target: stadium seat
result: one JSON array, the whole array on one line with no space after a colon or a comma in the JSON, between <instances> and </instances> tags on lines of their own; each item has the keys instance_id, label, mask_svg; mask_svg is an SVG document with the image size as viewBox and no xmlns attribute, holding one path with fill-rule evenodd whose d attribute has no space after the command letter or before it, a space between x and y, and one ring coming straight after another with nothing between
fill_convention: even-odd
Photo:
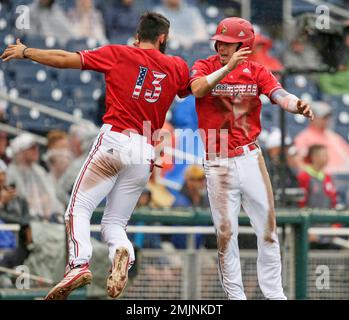
<instances>
[{"instance_id":1,"label":"stadium seat","mask_svg":"<svg viewBox=\"0 0 349 320\"><path fill-rule=\"evenodd\" d=\"M81 101L77 103L74 103L74 108L73 106L72 114L74 114L76 115L80 113L82 117L90 120L94 122L97 115L97 103L92 101L90 102L83 102Z\"/></svg>"},{"instance_id":2,"label":"stadium seat","mask_svg":"<svg viewBox=\"0 0 349 320\"><path fill-rule=\"evenodd\" d=\"M343 126L348 128L349 122L349 115L348 110L344 111L339 111L341 112L337 113L336 120L336 124L340 125L338 126Z\"/></svg>"},{"instance_id":3,"label":"stadium seat","mask_svg":"<svg viewBox=\"0 0 349 320\"><path fill-rule=\"evenodd\" d=\"M298 75L292 75L286 76L283 80L284 85L285 89L294 94L300 97L301 97L306 94L307 95L312 98L310 99L312 100L316 100L320 99L320 92L318 86L310 77L300 74Z\"/></svg>"},{"instance_id":4,"label":"stadium seat","mask_svg":"<svg viewBox=\"0 0 349 320\"><path fill-rule=\"evenodd\" d=\"M46 68L40 65L33 66L31 65L27 65L29 66L19 70L17 68L16 75L16 82L19 87L23 84L30 83L30 84L35 83L42 83L49 82L50 80L50 73L48 73Z\"/></svg>"},{"instance_id":5,"label":"stadium seat","mask_svg":"<svg viewBox=\"0 0 349 320\"><path fill-rule=\"evenodd\" d=\"M280 40L276 39L273 39L273 44L270 50L270 55L279 59L282 60L282 56L285 49L286 45L285 41Z\"/></svg>"},{"instance_id":6,"label":"stadium seat","mask_svg":"<svg viewBox=\"0 0 349 320\"><path fill-rule=\"evenodd\" d=\"M57 0L55 1L63 10L68 11L74 7L75 5L75 0ZM95 0L94 2L96 2Z\"/></svg>"},{"instance_id":7,"label":"stadium seat","mask_svg":"<svg viewBox=\"0 0 349 320\"><path fill-rule=\"evenodd\" d=\"M88 71L72 70L61 70L58 74L58 78L60 86L64 87L69 86L80 86L89 87L93 86L93 77L92 72Z\"/></svg>"},{"instance_id":8,"label":"stadium seat","mask_svg":"<svg viewBox=\"0 0 349 320\"><path fill-rule=\"evenodd\" d=\"M72 114L73 112L73 104L72 100L65 98L63 98L58 101L52 100L54 99L41 100L40 103L44 105L55 109L61 111Z\"/></svg>"},{"instance_id":9,"label":"stadium seat","mask_svg":"<svg viewBox=\"0 0 349 320\"><path fill-rule=\"evenodd\" d=\"M15 72L13 71L9 68L9 64L1 64L1 70L4 74L4 76L5 82L7 87L14 87L15 85Z\"/></svg>"},{"instance_id":10,"label":"stadium seat","mask_svg":"<svg viewBox=\"0 0 349 320\"><path fill-rule=\"evenodd\" d=\"M14 33L10 30L10 31L6 29L2 32L0 32L0 48L1 52L3 52L9 44L13 44L15 41L15 37Z\"/></svg>"},{"instance_id":11,"label":"stadium seat","mask_svg":"<svg viewBox=\"0 0 349 320\"><path fill-rule=\"evenodd\" d=\"M268 130L269 132L272 127L279 127L280 123L280 108L276 105L271 103L269 99L265 96L261 95L262 106L261 113L261 122L262 128Z\"/></svg>"},{"instance_id":12,"label":"stadium seat","mask_svg":"<svg viewBox=\"0 0 349 320\"><path fill-rule=\"evenodd\" d=\"M286 130L289 135L293 138L301 131L305 129L307 126L307 121L302 115L294 114L293 114L286 112Z\"/></svg>"},{"instance_id":13,"label":"stadium seat","mask_svg":"<svg viewBox=\"0 0 349 320\"><path fill-rule=\"evenodd\" d=\"M50 82L46 82L44 83L26 83L19 85L16 86L16 90L17 89L19 93L19 97L40 101L40 99L49 99L51 98L51 94L52 86Z\"/></svg>"},{"instance_id":14,"label":"stadium seat","mask_svg":"<svg viewBox=\"0 0 349 320\"><path fill-rule=\"evenodd\" d=\"M20 5L29 5L34 2L32 1L34 0L11 0L11 2L13 6L13 8L14 8Z\"/></svg>"},{"instance_id":15,"label":"stadium seat","mask_svg":"<svg viewBox=\"0 0 349 320\"><path fill-rule=\"evenodd\" d=\"M91 90L87 90L83 87L79 86L74 86L76 87L71 88L71 97L73 98L75 102L90 102L97 103L94 101L97 101L101 95L102 94L102 90L98 87L91 88Z\"/></svg>"},{"instance_id":16,"label":"stadium seat","mask_svg":"<svg viewBox=\"0 0 349 320\"><path fill-rule=\"evenodd\" d=\"M349 95L338 95L340 96L326 95L324 93L323 98L323 100L329 104L330 104L334 111L334 113L337 113L341 111L349 111Z\"/></svg>"},{"instance_id":17,"label":"stadium seat","mask_svg":"<svg viewBox=\"0 0 349 320\"><path fill-rule=\"evenodd\" d=\"M296 16L305 12L315 12L316 8L316 5L312 4L310 4L302 0L293 0L292 3L292 15Z\"/></svg>"},{"instance_id":18,"label":"stadium seat","mask_svg":"<svg viewBox=\"0 0 349 320\"><path fill-rule=\"evenodd\" d=\"M207 24L214 22L216 24L224 18L224 15L222 11L214 4L211 5L197 6L200 11L202 16L205 20Z\"/></svg>"},{"instance_id":19,"label":"stadium seat","mask_svg":"<svg viewBox=\"0 0 349 320\"><path fill-rule=\"evenodd\" d=\"M348 126L341 126L343 127L336 126L336 130L335 128L336 133L337 133L341 136L349 143L349 137Z\"/></svg>"},{"instance_id":20,"label":"stadium seat","mask_svg":"<svg viewBox=\"0 0 349 320\"><path fill-rule=\"evenodd\" d=\"M94 41L91 39L84 38L80 39L73 39L68 41L66 45L66 50L73 52L91 49L98 47L98 43L96 40Z\"/></svg>"},{"instance_id":21,"label":"stadium seat","mask_svg":"<svg viewBox=\"0 0 349 320\"><path fill-rule=\"evenodd\" d=\"M262 128L268 131L275 125L273 120L273 116L276 112L275 111L271 105L272 104L262 105L261 120Z\"/></svg>"},{"instance_id":22,"label":"stadium seat","mask_svg":"<svg viewBox=\"0 0 349 320\"><path fill-rule=\"evenodd\" d=\"M28 47L41 48L46 48L46 38L38 36L26 36L24 40L23 41Z\"/></svg>"},{"instance_id":23,"label":"stadium seat","mask_svg":"<svg viewBox=\"0 0 349 320\"><path fill-rule=\"evenodd\" d=\"M9 113L9 124L29 131L34 132L41 134L45 134L49 131L53 129L58 129L67 130L69 127L69 123L57 119L48 115L42 114L36 110L30 110L25 108L21 108L17 107L14 113L14 108L10 108Z\"/></svg>"},{"instance_id":24,"label":"stadium seat","mask_svg":"<svg viewBox=\"0 0 349 320\"><path fill-rule=\"evenodd\" d=\"M334 125L334 130L339 134L347 141L349 141L349 130L348 132L349 124L349 95L332 96L330 95L323 95L323 100L331 105L333 111Z\"/></svg>"},{"instance_id":25,"label":"stadium seat","mask_svg":"<svg viewBox=\"0 0 349 320\"><path fill-rule=\"evenodd\" d=\"M133 17L129 13L125 13L122 9L106 7L103 11L107 33L111 39L123 34L130 35L135 35L135 27L138 23L138 17L136 13Z\"/></svg>"},{"instance_id":26,"label":"stadium seat","mask_svg":"<svg viewBox=\"0 0 349 320\"><path fill-rule=\"evenodd\" d=\"M0 34L2 34L9 33L11 29L10 19L9 18L5 16L1 16L1 11L0 13Z\"/></svg>"},{"instance_id":27,"label":"stadium seat","mask_svg":"<svg viewBox=\"0 0 349 320\"><path fill-rule=\"evenodd\" d=\"M179 42L175 40L170 40L168 43L166 51L166 54L173 56L178 56L182 58L186 61L188 62L190 60L191 56L191 49L186 50L186 49L181 46L180 42Z\"/></svg>"},{"instance_id":28,"label":"stadium seat","mask_svg":"<svg viewBox=\"0 0 349 320\"><path fill-rule=\"evenodd\" d=\"M11 5L9 2L5 2L1 1L0 4L0 18L5 18L9 23L12 19L11 14L11 9L10 11Z\"/></svg>"},{"instance_id":29,"label":"stadium seat","mask_svg":"<svg viewBox=\"0 0 349 320\"><path fill-rule=\"evenodd\" d=\"M211 45L212 44L208 41L206 42L200 42L194 43L192 47L190 52L193 59L197 60L198 59L203 59L208 57L209 56L216 54L216 53Z\"/></svg>"},{"instance_id":30,"label":"stadium seat","mask_svg":"<svg viewBox=\"0 0 349 320\"><path fill-rule=\"evenodd\" d=\"M123 33L118 32L120 31L115 30L111 30L109 38L110 38L110 43L113 44L128 44L131 40L129 39L133 39L133 33L129 32Z\"/></svg>"}]
</instances>

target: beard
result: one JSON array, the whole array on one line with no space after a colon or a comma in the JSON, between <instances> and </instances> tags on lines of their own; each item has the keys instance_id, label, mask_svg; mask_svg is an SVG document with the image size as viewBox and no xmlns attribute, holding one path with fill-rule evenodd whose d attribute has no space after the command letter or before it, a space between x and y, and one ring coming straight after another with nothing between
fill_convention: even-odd
<instances>
[{"instance_id":1,"label":"beard","mask_svg":"<svg viewBox=\"0 0 349 320\"><path fill-rule=\"evenodd\" d=\"M164 42L159 45L159 51L164 54L166 50L167 46L167 40L164 41Z\"/></svg>"}]
</instances>

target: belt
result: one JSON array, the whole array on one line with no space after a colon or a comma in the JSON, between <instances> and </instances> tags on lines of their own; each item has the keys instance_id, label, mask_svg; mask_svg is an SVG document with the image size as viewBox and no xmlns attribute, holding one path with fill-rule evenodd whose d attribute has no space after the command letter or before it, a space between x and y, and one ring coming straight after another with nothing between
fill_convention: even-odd
<instances>
[{"instance_id":1,"label":"belt","mask_svg":"<svg viewBox=\"0 0 349 320\"><path fill-rule=\"evenodd\" d=\"M259 148L259 146L256 142L252 142L252 143L242 146L238 146L233 149L229 150L228 151L228 158L236 157L239 156L248 154L249 152ZM207 153L206 156L206 160L213 160L217 158L227 158L226 156L223 156L219 153Z\"/></svg>"}]
</instances>

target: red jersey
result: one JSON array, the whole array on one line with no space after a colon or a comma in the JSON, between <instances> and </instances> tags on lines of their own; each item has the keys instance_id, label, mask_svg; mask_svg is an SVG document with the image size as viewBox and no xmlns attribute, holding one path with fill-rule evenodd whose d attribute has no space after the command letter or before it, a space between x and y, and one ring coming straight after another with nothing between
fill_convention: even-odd
<instances>
[{"instance_id":1,"label":"red jersey","mask_svg":"<svg viewBox=\"0 0 349 320\"><path fill-rule=\"evenodd\" d=\"M152 135L155 130L162 128L166 114L176 94L182 97L188 95L189 69L184 60L178 57L168 56L155 49L144 49L122 45L108 45L91 51L87 50L79 52L82 64L82 69L92 70L104 73L106 84L106 112L103 118L103 123L112 125L114 130L120 132L127 130L136 132L142 135ZM143 122L149 123L143 127Z\"/></svg>"},{"instance_id":2,"label":"red jersey","mask_svg":"<svg viewBox=\"0 0 349 320\"><path fill-rule=\"evenodd\" d=\"M259 95L264 94L270 97L273 91L282 87L274 76L264 66L252 61L248 61L239 65L232 71L204 97L200 98L196 98L196 108L198 115L199 128L204 129L206 151L209 150L219 153L220 149L219 129L226 129L228 132L228 152L233 151L236 147L248 144L256 140L261 131L260 115L262 104ZM203 60L196 61L191 70L190 83L199 78L208 75L222 67L218 54ZM214 136L207 131L210 129L216 129Z\"/></svg>"}]
</instances>

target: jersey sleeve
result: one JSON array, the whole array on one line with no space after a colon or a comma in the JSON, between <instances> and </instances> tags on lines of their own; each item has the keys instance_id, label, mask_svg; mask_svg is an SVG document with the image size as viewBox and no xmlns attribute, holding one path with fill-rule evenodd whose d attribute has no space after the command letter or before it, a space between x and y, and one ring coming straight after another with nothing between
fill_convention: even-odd
<instances>
[{"instance_id":1,"label":"jersey sleeve","mask_svg":"<svg viewBox=\"0 0 349 320\"><path fill-rule=\"evenodd\" d=\"M189 68L185 61L183 59L179 58L180 64L180 85L177 94L179 97L183 98L189 95L190 94L189 87Z\"/></svg>"},{"instance_id":2,"label":"jersey sleeve","mask_svg":"<svg viewBox=\"0 0 349 320\"><path fill-rule=\"evenodd\" d=\"M263 66L259 66L257 76L257 82L260 94L262 94L266 95L270 98L273 92L278 89L279 89L283 88L274 75Z\"/></svg>"},{"instance_id":3,"label":"jersey sleeve","mask_svg":"<svg viewBox=\"0 0 349 320\"><path fill-rule=\"evenodd\" d=\"M205 60L199 60L195 62L190 71L190 73L189 86L195 80L207 75L211 73L210 70L210 69Z\"/></svg>"},{"instance_id":4,"label":"jersey sleeve","mask_svg":"<svg viewBox=\"0 0 349 320\"><path fill-rule=\"evenodd\" d=\"M111 70L111 69L117 60L117 51L113 46L107 45L109 46L104 46L97 49L91 50L84 50L78 52L81 58L82 70L91 70L99 72L106 73Z\"/></svg>"}]
</instances>

